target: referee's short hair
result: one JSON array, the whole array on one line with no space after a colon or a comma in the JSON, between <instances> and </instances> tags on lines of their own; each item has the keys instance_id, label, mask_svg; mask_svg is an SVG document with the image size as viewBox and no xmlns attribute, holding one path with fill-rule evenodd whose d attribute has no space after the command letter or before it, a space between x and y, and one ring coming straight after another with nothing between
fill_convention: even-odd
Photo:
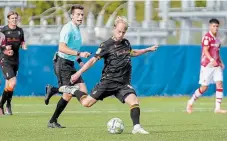
<instances>
[{"instance_id":1,"label":"referee's short hair","mask_svg":"<svg viewBox=\"0 0 227 141\"><path fill-rule=\"evenodd\" d=\"M70 10L70 14L73 14L74 10L77 9L83 10L85 8L81 5L78 4L74 5L73 5Z\"/></svg>"}]
</instances>

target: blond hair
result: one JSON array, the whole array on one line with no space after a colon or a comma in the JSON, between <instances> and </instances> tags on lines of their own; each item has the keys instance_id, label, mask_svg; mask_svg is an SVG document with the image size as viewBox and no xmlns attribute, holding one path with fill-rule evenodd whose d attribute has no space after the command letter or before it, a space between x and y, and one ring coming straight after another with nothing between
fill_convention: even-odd
<instances>
[{"instance_id":1,"label":"blond hair","mask_svg":"<svg viewBox=\"0 0 227 141\"><path fill-rule=\"evenodd\" d=\"M115 28L118 23L121 23L125 24L125 30L129 29L128 28L128 21L126 17L124 16L119 16L115 19L114 26Z\"/></svg>"}]
</instances>

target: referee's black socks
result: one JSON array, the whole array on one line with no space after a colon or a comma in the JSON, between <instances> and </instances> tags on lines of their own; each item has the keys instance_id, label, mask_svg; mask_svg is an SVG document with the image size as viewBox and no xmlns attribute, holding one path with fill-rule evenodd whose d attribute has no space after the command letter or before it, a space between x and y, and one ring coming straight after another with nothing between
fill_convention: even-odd
<instances>
[{"instance_id":1,"label":"referee's black socks","mask_svg":"<svg viewBox=\"0 0 227 141\"><path fill-rule=\"evenodd\" d=\"M135 104L130 107L131 111L130 109L130 115L133 122L133 126L137 125L135 124L140 124L140 109L139 104Z\"/></svg>"},{"instance_id":2,"label":"referee's black socks","mask_svg":"<svg viewBox=\"0 0 227 141\"><path fill-rule=\"evenodd\" d=\"M57 120L60 115L67 105L68 103L68 101L67 101L62 98L61 98L58 103L55 111L51 119L50 118L50 123L57 122Z\"/></svg>"}]
</instances>

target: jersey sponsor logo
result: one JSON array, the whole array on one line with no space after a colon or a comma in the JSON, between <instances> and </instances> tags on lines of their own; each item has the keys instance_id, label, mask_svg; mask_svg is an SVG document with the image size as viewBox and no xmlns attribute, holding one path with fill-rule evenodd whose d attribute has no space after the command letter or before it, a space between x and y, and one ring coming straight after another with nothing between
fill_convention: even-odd
<instances>
[{"instance_id":1,"label":"jersey sponsor logo","mask_svg":"<svg viewBox=\"0 0 227 141\"><path fill-rule=\"evenodd\" d=\"M130 54L132 52L129 50L122 50L120 51L116 51L117 56L124 54Z\"/></svg>"},{"instance_id":2,"label":"jersey sponsor logo","mask_svg":"<svg viewBox=\"0 0 227 141\"><path fill-rule=\"evenodd\" d=\"M115 45L115 48L122 46L120 45Z\"/></svg>"}]
</instances>

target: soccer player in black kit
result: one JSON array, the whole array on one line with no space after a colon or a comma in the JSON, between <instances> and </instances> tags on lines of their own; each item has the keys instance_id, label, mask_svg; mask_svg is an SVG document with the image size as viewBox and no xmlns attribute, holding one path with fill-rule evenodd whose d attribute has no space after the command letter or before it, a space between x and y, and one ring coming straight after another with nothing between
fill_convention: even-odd
<instances>
[{"instance_id":1,"label":"soccer player in black kit","mask_svg":"<svg viewBox=\"0 0 227 141\"><path fill-rule=\"evenodd\" d=\"M126 18L118 16L115 21L113 33L113 37L102 43L98 49L94 57L92 57L89 61L85 63L81 69L74 74L71 78L71 82L77 81L78 78L97 61L102 58L104 59L104 68L102 72L102 77L100 81L94 88L90 96L86 93L79 91L79 86L62 86L59 88L59 92L63 92L70 93L75 96L76 96L78 100L82 105L86 107L90 107L95 104L98 100L102 100L107 97L113 95L123 103L127 103L130 107L130 115L133 122L133 126L132 134L150 134L142 128L140 124L140 114L139 101L133 88L130 83L131 79L131 56L138 56L148 52L155 51L157 50L158 46L156 45L145 49L137 50L132 49L128 40L123 38L128 28L128 23Z\"/></svg>"},{"instance_id":2,"label":"soccer player in black kit","mask_svg":"<svg viewBox=\"0 0 227 141\"><path fill-rule=\"evenodd\" d=\"M2 71L6 80L5 86L0 103L0 110L4 111L4 105L6 101L7 101L5 114L12 115L11 104L11 102L13 94L14 89L16 85L16 77L18 69L19 63L19 48L26 50L27 48L25 44L24 37L24 33L22 29L17 26L18 20L18 13L14 12L15 11L10 11L7 16L8 20L8 25L4 26L1 30L1 31L5 36L6 41L6 45L12 46L11 47L12 51L12 55L8 55L4 53L1 53L1 65Z\"/></svg>"}]
</instances>

